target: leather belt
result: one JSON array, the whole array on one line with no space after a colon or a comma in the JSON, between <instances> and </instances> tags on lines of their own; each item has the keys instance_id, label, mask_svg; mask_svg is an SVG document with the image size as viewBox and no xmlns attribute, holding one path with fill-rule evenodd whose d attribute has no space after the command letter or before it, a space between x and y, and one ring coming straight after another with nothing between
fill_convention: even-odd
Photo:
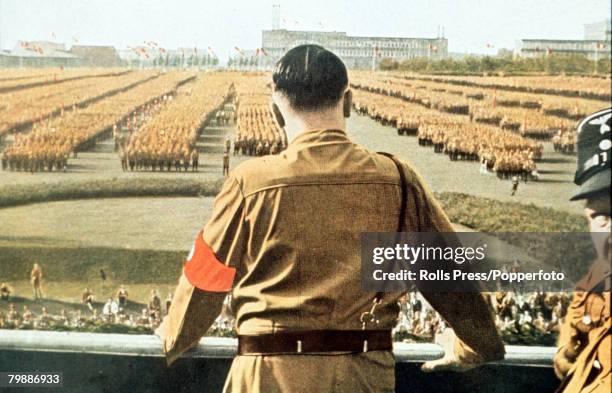
<instances>
[{"instance_id":1,"label":"leather belt","mask_svg":"<svg viewBox=\"0 0 612 393\"><path fill-rule=\"evenodd\" d=\"M392 336L390 330L306 330L302 331L284 331L275 333L256 335L238 335L238 355L269 354L301 354L318 353L339 352L358 353L372 351L383 351L392 350Z\"/></svg>"}]
</instances>

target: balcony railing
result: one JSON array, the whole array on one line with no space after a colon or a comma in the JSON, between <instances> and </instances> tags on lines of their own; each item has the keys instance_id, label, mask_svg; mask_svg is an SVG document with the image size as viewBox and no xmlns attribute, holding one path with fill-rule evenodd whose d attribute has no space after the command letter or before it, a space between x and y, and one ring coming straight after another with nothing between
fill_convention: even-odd
<instances>
[{"instance_id":1,"label":"balcony railing","mask_svg":"<svg viewBox=\"0 0 612 393\"><path fill-rule=\"evenodd\" d=\"M13 371L28 371L63 372L65 385L61 391L78 392L166 392L185 391L216 392L222 390L223 382L236 351L237 340L228 338L205 338L171 368L166 369L159 339L150 335L130 335L4 330L0 330L0 372ZM434 344L419 344L395 343L394 350L396 364L397 392L544 392L553 391L557 383L552 370L552 360L556 348L510 346L506 347L507 354L504 360L461 374L449 372L426 374L419 370L420 363L443 356L441 348Z\"/></svg>"}]
</instances>

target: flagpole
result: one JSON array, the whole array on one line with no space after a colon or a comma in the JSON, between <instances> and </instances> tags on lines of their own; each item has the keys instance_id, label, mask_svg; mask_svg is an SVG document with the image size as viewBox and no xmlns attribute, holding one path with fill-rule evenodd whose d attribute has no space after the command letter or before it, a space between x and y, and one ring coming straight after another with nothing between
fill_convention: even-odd
<instances>
[{"instance_id":1,"label":"flagpole","mask_svg":"<svg viewBox=\"0 0 612 393\"><path fill-rule=\"evenodd\" d=\"M597 74L598 66L598 57L599 47L599 43L596 43L595 48L595 55L594 70L593 72L595 76Z\"/></svg>"},{"instance_id":2,"label":"flagpole","mask_svg":"<svg viewBox=\"0 0 612 393\"><path fill-rule=\"evenodd\" d=\"M3 17L2 8L2 0L0 0L0 51L1 53L3 48L2 43L2 15Z\"/></svg>"},{"instance_id":3,"label":"flagpole","mask_svg":"<svg viewBox=\"0 0 612 393\"><path fill-rule=\"evenodd\" d=\"M373 48L372 65L372 71L375 71L376 67L376 50L377 49Z\"/></svg>"}]
</instances>

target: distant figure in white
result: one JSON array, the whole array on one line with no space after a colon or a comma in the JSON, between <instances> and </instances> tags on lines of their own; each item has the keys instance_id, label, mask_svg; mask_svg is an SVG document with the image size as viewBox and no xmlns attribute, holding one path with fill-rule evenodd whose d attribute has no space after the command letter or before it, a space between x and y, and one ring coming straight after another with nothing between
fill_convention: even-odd
<instances>
[{"instance_id":1,"label":"distant figure in white","mask_svg":"<svg viewBox=\"0 0 612 393\"><path fill-rule=\"evenodd\" d=\"M109 298L107 302L104 304L103 308L102 313L105 319L108 323L114 323L114 321L116 317L119 310L119 307L117 303L112 299L114 298Z\"/></svg>"}]
</instances>

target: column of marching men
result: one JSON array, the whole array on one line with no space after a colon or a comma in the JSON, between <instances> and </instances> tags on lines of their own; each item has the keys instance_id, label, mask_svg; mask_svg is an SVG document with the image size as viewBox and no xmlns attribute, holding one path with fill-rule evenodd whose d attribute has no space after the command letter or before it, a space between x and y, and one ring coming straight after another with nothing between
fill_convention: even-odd
<instances>
[{"instance_id":1,"label":"column of marching men","mask_svg":"<svg viewBox=\"0 0 612 393\"><path fill-rule=\"evenodd\" d=\"M3 170L32 172L65 171L70 158L94 145L103 127L111 128L122 169L126 171L198 171L199 153L194 145L205 121L215 121L220 125L236 122L233 153L254 156L279 153L287 144L283 131L277 127L269 108L270 92L267 77L263 75L241 75L234 73L218 73L198 78L197 82L182 86L178 104L170 102L171 95L135 107L125 118L125 96L135 96L134 92L167 90L167 86L181 79L165 75L143 85L82 108L74 106L69 110L62 109L56 118L47 117L35 122L30 133L15 134L13 143L5 148L0 157ZM555 151L571 155L575 148L575 136L569 123L541 113L576 112L580 109L553 108L550 102L539 102L529 96L521 98L522 93L506 92L495 94L492 104L485 99L490 93L481 94L473 87L440 88L441 82L415 81L360 72L354 79L356 110L384 124L396 127L400 134L418 135L420 145L434 147L435 152L448 154L451 160L480 160L482 170L496 172L499 177L537 178L536 161L541 158L543 146L532 139L552 140ZM234 111L220 108L229 98L234 98ZM199 99L207 106L205 113L194 106ZM452 114L465 114L465 120Z\"/></svg>"},{"instance_id":2,"label":"column of marching men","mask_svg":"<svg viewBox=\"0 0 612 393\"><path fill-rule=\"evenodd\" d=\"M225 111L223 107L233 94L233 87L229 75L222 73L201 76L194 83L181 87L172 101L168 103L149 121L144 124L141 128L119 144L119 157L123 171L173 171L178 172L197 171L199 164L199 152L196 145L197 139L204 126L214 120L221 125L229 121L229 111Z\"/></svg>"},{"instance_id":3,"label":"column of marching men","mask_svg":"<svg viewBox=\"0 0 612 393\"><path fill-rule=\"evenodd\" d=\"M409 79L400 74L392 75L368 72L353 72L352 86L356 89L393 97L446 113L468 115L471 121L496 126L503 130L511 131L523 136L538 140L550 140L559 133L568 134L575 129L576 121L606 105L600 101L571 97L550 96L508 91L498 91L494 88L457 86L444 83ZM558 151L571 154L574 148L571 144L571 138L564 138L563 145Z\"/></svg>"},{"instance_id":4,"label":"column of marching men","mask_svg":"<svg viewBox=\"0 0 612 393\"><path fill-rule=\"evenodd\" d=\"M133 123L138 123L147 112L152 110L150 103L174 90L179 83L187 79L191 75L183 72L166 74L121 93L111 96L82 108L74 108L65 114L62 110L57 117L43 121L35 123L31 131L27 133L16 133L12 144L5 147L0 157L3 170L31 172L38 172L65 171L70 157L77 157L78 152L91 148L96 145L99 139L103 139L108 131L134 117Z\"/></svg>"},{"instance_id":5,"label":"column of marching men","mask_svg":"<svg viewBox=\"0 0 612 393\"><path fill-rule=\"evenodd\" d=\"M433 146L434 152L447 154L452 161L461 160L481 161L483 170L493 171L501 178L519 177L524 180L537 178L536 161L542 157L543 147L541 143L525 138L517 134L484 124L470 122L468 117L442 113L403 101L396 98L357 90L354 94L354 107L357 112L364 114L385 125L392 125L398 129L398 133L416 135L421 146Z\"/></svg>"},{"instance_id":6,"label":"column of marching men","mask_svg":"<svg viewBox=\"0 0 612 393\"><path fill-rule=\"evenodd\" d=\"M48 121L56 114L63 114L94 100L109 97L111 93L135 84L140 83L156 76L156 71L133 72L121 73L117 76L102 76L28 88L0 94L0 136L5 135L13 130L21 124L28 123L33 124Z\"/></svg>"},{"instance_id":7,"label":"column of marching men","mask_svg":"<svg viewBox=\"0 0 612 393\"><path fill-rule=\"evenodd\" d=\"M236 135L234 141L234 155L239 154L253 156L260 156L270 154L277 154L287 146L287 140L283 131L277 126L270 109L270 90L266 78L262 77L242 77L237 80L236 85Z\"/></svg>"}]
</instances>

